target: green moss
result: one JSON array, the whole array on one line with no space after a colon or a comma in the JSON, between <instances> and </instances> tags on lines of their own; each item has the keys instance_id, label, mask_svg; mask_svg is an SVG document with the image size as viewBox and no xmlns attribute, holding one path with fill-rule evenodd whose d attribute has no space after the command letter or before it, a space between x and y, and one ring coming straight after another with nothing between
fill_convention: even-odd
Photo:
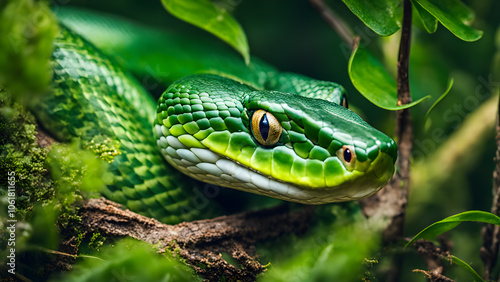
<instances>
[{"instance_id":1,"label":"green moss","mask_svg":"<svg viewBox=\"0 0 500 282\"><path fill-rule=\"evenodd\" d=\"M379 262L377 259L369 259L365 258L363 262L363 266L364 266L366 270L365 271L363 274L363 279L362 277L361 281L377 281L377 278L374 276L373 269Z\"/></svg>"},{"instance_id":2,"label":"green moss","mask_svg":"<svg viewBox=\"0 0 500 282\"><path fill-rule=\"evenodd\" d=\"M92 235L92 236L89 243L89 247L90 247L96 251L99 251L102 246L103 246L105 241L106 241L106 237L102 236L99 232L94 232Z\"/></svg>"},{"instance_id":3,"label":"green moss","mask_svg":"<svg viewBox=\"0 0 500 282\"><path fill-rule=\"evenodd\" d=\"M5 176L13 172L15 173L16 207L16 213L17 219L23 219L30 215L34 203L39 202L43 203L49 200L54 195L53 183L44 165L48 150L38 146L36 142L35 119L24 107L14 102L8 93L0 88L0 175ZM3 200L7 192L8 183L6 177L0 177L0 195Z\"/></svg>"},{"instance_id":4,"label":"green moss","mask_svg":"<svg viewBox=\"0 0 500 282\"><path fill-rule=\"evenodd\" d=\"M120 144L117 140L114 140L100 136L97 136L89 142L83 145L83 147L90 150L106 162L110 163L113 161L114 157L121 154L119 150Z\"/></svg>"},{"instance_id":5,"label":"green moss","mask_svg":"<svg viewBox=\"0 0 500 282\"><path fill-rule=\"evenodd\" d=\"M99 190L103 188L110 177L107 171L107 163L88 150L82 148L78 139L69 144L52 144L52 149L41 148L37 143L35 118L21 105L15 102L7 91L0 87L0 175L0 219L0 226L6 226L7 212L9 186L15 186L15 205L16 233L16 251L19 257L25 263L15 271L30 279L48 278L53 267L47 268L47 264L51 263L50 251L33 251L34 247L45 250L56 250L61 239L75 237L77 246L83 241L84 236L79 229L81 219L78 213L79 204L83 199L97 194ZM7 255L7 232L0 232L0 256ZM98 249L105 239L98 234L92 237L91 243L92 249ZM15 173L15 185L9 184L7 175ZM100 151L104 153L107 149L100 145Z\"/></svg>"}]
</instances>

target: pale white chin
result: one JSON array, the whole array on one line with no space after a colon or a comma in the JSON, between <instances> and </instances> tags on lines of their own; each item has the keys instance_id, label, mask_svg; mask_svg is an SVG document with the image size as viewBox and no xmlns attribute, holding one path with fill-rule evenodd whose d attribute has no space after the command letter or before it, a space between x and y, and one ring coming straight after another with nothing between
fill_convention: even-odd
<instances>
[{"instance_id":1,"label":"pale white chin","mask_svg":"<svg viewBox=\"0 0 500 282\"><path fill-rule=\"evenodd\" d=\"M166 137L162 136L168 130L162 125L156 125L157 136L161 136L157 142L162 154L170 164L183 173L191 177L200 181L243 191L267 196L288 201L314 205L355 200L366 197L376 191L360 191L348 193L343 189L336 190L332 189L327 192L315 190L308 190L286 183L278 181L213 152L208 149L194 148L189 148L184 145L175 137L171 135Z\"/></svg>"}]
</instances>

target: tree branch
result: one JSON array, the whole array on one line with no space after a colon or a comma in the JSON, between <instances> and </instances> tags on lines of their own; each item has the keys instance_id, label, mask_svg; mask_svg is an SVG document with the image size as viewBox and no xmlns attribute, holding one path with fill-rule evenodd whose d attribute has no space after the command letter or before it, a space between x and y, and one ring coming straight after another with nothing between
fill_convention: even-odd
<instances>
[{"instance_id":1,"label":"tree branch","mask_svg":"<svg viewBox=\"0 0 500 282\"><path fill-rule=\"evenodd\" d=\"M164 252L173 250L194 268L196 272L209 280L220 280L223 276L230 281L254 281L257 275L266 269L254 257L254 243L288 233L300 233L306 230L312 216L312 208L308 207L300 211L288 212L284 206L255 212L248 212L227 216L223 216L211 219L180 223L176 225L167 225L155 220L132 212L128 210L122 210L118 204L102 198L100 199L90 199L80 210L82 230L87 233L97 231L106 236L118 237L127 236L149 243L157 247L159 252ZM226 262L219 254L226 253L232 256L242 267L240 269Z\"/></svg>"}]
</instances>

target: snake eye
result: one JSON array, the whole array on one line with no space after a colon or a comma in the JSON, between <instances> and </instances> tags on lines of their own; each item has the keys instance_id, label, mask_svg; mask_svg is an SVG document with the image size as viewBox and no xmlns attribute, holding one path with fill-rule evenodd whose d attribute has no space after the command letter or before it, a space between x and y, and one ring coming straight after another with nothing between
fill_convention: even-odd
<instances>
[{"instance_id":1,"label":"snake eye","mask_svg":"<svg viewBox=\"0 0 500 282\"><path fill-rule=\"evenodd\" d=\"M353 146L349 146L345 145L343 147L338 150L336 154L339 159L341 160L344 165L349 171L353 170L356 163L356 155Z\"/></svg>"},{"instance_id":2,"label":"snake eye","mask_svg":"<svg viewBox=\"0 0 500 282\"><path fill-rule=\"evenodd\" d=\"M272 146L276 144L279 140L282 132L282 127L279 121L270 113L264 110L260 109L253 113L251 120L252 133L257 141L263 146Z\"/></svg>"},{"instance_id":3,"label":"snake eye","mask_svg":"<svg viewBox=\"0 0 500 282\"><path fill-rule=\"evenodd\" d=\"M349 148L346 148L343 153L344 161L348 163L350 163L352 159L352 154Z\"/></svg>"},{"instance_id":4,"label":"snake eye","mask_svg":"<svg viewBox=\"0 0 500 282\"><path fill-rule=\"evenodd\" d=\"M348 103L347 96L344 94L342 94L341 101L340 100L340 105L348 109Z\"/></svg>"}]
</instances>

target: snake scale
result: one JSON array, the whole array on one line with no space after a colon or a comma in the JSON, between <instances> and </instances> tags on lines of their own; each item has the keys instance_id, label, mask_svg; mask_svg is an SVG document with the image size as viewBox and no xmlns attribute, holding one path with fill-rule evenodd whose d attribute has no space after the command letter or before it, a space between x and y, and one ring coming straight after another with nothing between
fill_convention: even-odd
<instances>
[{"instance_id":1,"label":"snake scale","mask_svg":"<svg viewBox=\"0 0 500 282\"><path fill-rule=\"evenodd\" d=\"M120 19L84 11L68 9L56 12L61 23L61 32L55 40L52 61L54 72L52 89L34 109L41 124L59 140L64 141L77 137L84 141L111 140L118 143L119 152L108 166L114 177L103 193L107 198L122 204L131 210L170 224L202 217L207 212L200 208L199 199L205 182L294 202L316 204L356 200L373 194L386 184L393 175L397 149L393 140L371 126L348 108L344 88L336 83L315 80L298 74L282 73L255 59L247 66L231 54L211 49L209 45L193 47L180 37L155 30L149 30ZM168 86L156 103L146 88L152 78ZM143 75L142 84L137 78Z\"/></svg>"}]
</instances>

